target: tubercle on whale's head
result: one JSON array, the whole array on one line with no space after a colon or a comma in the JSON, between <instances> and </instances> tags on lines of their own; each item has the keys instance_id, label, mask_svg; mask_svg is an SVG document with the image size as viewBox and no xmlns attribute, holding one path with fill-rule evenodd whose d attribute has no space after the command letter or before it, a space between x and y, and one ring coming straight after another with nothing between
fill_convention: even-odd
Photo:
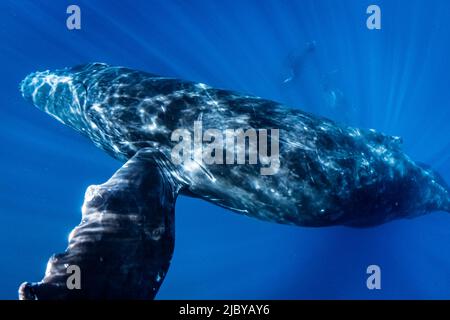
<instances>
[{"instance_id":1,"label":"tubercle on whale's head","mask_svg":"<svg viewBox=\"0 0 450 320\"><path fill-rule=\"evenodd\" d=\"M89 83L87 83L85 75L100 71L109 66L99 63L92 63L74 67L50 71L34 72L25 77L20 84L20 89L25 100L29 101L39 109L45 112L59 121L81 132L85 130L86 121L84 113L85 109Z\"/></svg>"}]
</instances>

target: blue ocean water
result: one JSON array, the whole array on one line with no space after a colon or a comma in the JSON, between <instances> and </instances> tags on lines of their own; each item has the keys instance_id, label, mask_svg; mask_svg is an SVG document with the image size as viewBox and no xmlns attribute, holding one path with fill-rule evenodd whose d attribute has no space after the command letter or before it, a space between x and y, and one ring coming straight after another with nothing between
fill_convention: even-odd
<instances>
[{"instance_id":1,"label":"blue ocean water","mask_svg":"<svg viewBox=\"0 0 450 320\"><path fill-rule=\"evenodd\" d=\"M19 82L30 72L98 61L196 81L261 96L359 127L372 128L403 138L405 151L414 159L431 165L450 183L450 2L446 0L295 0L241 0L223 1L189 0L131 1L81 0L1 0L0 5L0 134L1 140L0 156L0 299L15 299L20 282L41 280L50 254L66 249L68 232L80 221L80 210L86 186L105 182L121 165L76 133L25 102L19 92ZM199 200L180 197L176 209L176 248L171 267L157 299L313 299L317 298L336 299L450 298L450 214L434 213L411 220L402 220L366 230L338 227L311 229L273 224L244 217ZM80 5L82 15L82 29L70 31L66 27L66 8L71 4ZM368 30L366 9L371 3L380 6L382 14L382 30ZM381 267L382 290L368 290L366 268L373 263Z\"/></svg>"}]
</instances>

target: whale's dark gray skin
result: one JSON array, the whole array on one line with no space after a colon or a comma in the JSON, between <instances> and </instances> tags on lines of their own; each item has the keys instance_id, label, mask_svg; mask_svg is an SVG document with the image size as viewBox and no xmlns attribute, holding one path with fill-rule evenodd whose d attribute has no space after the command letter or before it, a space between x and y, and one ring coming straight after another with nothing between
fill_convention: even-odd
<instances>
[{"instance_id":1,"label":"whale's dark gray skin","mask_svg":"<svg viewBox=\"0 0 450 320\"><path fill-rule=\"evenodd\" d=\"M55 255L49 259L44 279L38 283L23 283L19 290L19 297L24 300L69 299L153 299L157 292L168 270L174 247L174 211L176 196L181 186L173 181L164 164L165 158L155 150L142 149L133 157L104 184L97 186L91 186L87 189L82 210L82 222L71 233L68 247L65 253ZM69 289L67 283L73 283L69 277L73 274L67 266L79 266L81 287Z\"/></svg>"},{"instance_id":2,"label":"whale's dark gray skin","mask_svg":"<svg viewBox=\"0 0 450 320\"><path fill-rule=\"evenodd\" d=\"M153 299L157 292L168 270L174 247L174 213L176 196L181 186L165 173L164 157L153 150L142 149L105 183L98 186L91 186L87 189L82 210L82 221L71 233L68 247L65 253L55 255L49 259L44 279L38 283L23 283L19 290L19 297L24 300L69 299ZM70 290L67 284L72 273L68 266L79 266L81 286Z\"/></svg>"},{"instance_id":3,"label":"whale's dark gray skin","mask_svg":"<svg viewBox=\"0 0 450 320\"><path fill-rule=\"evenodd\" d=\"M86 136L97 146L119 160L126 162L142 149L153 150L167 159L171 159L171 150L178 142L171 141L171 134L175 129L184 128L192 132L195 121L201 119L204 128L224 129L279 129L280 142L279 169L274 175L261 175L261 165L235 165L192 163L175 164L165 161L165 170L160 174L171 176L171 188L183 194L201 198L245 215L273 222L314 227L338 225L365 227L377 225L398 218L408 218L436 210L450 211L449 189L438 174L414 162L402 152L400 138L383 135L373 130L365 130L349 127L270 101L225 90L215 89L203 84L162 77L121 67L112 67L98 62L66 69L32 73L21 82L22 95L37 107Z\"/></svg>"}]
</instances>

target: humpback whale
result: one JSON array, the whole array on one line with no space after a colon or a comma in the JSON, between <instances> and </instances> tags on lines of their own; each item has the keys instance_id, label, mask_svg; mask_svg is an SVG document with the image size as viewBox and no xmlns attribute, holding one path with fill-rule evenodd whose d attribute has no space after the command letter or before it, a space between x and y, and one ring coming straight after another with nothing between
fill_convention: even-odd
<instances>
[{"instance_id":1,"label":"humpback whale","mask_svg":"<svg viewBox=\"0 0 450 320\"><path fill-rule=\"evenodd\" d=\"M375 131L351 127L261 98L210 87L206 85L100 63L93 63L54 71L35 72L27 76L20 85L23 97L43 111L82 134L111 156L125 163L105 184L88 187L83 206L81 223L71 234L66 252L50 258L44 279L37 283L24 283L19 290L21 299L90 298L127 298L146 299L154 297L168 269L173 250L174 236L173 224L175 200L178 194L197 197L247 216L278 223L310 227L334 226L369 227L400 218L409 218L435 211L450 211L449 188L436 172L411 160L401 149L401 139ZM262 164L179 163L171 161L171 153L177 142L171 140L171 133L180 127L192 131L195 122L201 120L204 128L254 128L279 130L279 168L274 175L260 175ZM69 290L66 285L68 275L65 268L73 264L80 266L83 280L81 290Z\"/></svg>"}]
</instances>

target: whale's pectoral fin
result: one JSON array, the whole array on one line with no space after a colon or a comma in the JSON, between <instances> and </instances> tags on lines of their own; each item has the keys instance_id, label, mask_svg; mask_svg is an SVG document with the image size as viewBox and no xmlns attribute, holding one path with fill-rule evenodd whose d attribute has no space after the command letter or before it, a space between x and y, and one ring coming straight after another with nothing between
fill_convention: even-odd
<instances>
[{"instance_id":1,"label":"whale's pectoral fin","mask_svg":"<svg viewBox=\"0 0 450 320\"><path fill-rule=\"evenodd\" d=\"M20 299L147 299L154 298L168 270L174 247L174 211L176 198L181 185L172 178L170 163L160 152L143 149L127 162L105 184L91 186L87 189L82 210L82 221L71 233L68 247L64 253L55 255L49 259L44 279L37 283L23 283L19 290Z\"/></svg>"}]
</instances>

